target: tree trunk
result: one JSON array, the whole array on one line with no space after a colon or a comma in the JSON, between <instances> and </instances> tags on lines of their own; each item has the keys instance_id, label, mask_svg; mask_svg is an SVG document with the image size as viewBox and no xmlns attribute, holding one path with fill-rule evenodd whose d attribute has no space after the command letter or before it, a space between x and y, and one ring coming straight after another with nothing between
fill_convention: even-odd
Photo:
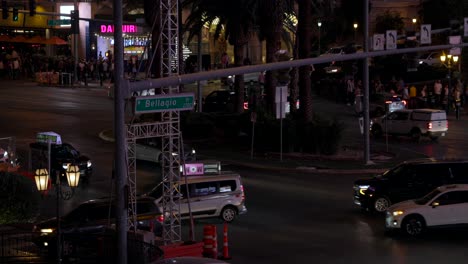
<instances>
[{"instance_id":1,"label":"tree trunk","mask_svg":"<svg viewBox=\"0 0 468 264\"><path fill-rule=\"evenodd\" d=\"M299 59L307 58L310 57L312 50L312 37L313 23L312 19L313 15L311 0L299 0L298 3L299 14L298 19L298 31L297 35ZM300 100L299 115L303 122L306 123L311 122L313 118L312 103L312 94L310 73L311 75L312 66L301 66L299 69L299 96Z\"/></svg>"},{"instance_id":2,"label":"tree trunk","mask_svg":"<svg viewBox=\"0 0 468 264\"><path fill-rule=\"evenodd\" d=\"M244 76L242 75L236 75L235 77L235 81L234 86L236 90L236 102L235 109L236 113L242 113L244 110L243 106L244 102L244 93L245 89ZM238 44L234 45L234 62L237 68L238 67L243 65L244 53L246 45L247 44Z\"/></svg>"},{"instance_id":3,"label":"tree trunk","mask_svg":"<svg viewBox=\"0 0 468 264\"><path fill-rule=\"evenodd\" d=\"M271 6L271 15L276 17L272 18L272 22L271 29L267 31L266 36L266 63L271 63L276 61L275 53L281 49L281 36L283 28L283 22L282 18L284 13L281 5L281 1L272 1ZM272 114L276 114L276 110L275 95L276 91L277 81L274 77L271 71L267 71L265 77L265 88L267 107L267 111Z\"/></svg>"}]
</instances>

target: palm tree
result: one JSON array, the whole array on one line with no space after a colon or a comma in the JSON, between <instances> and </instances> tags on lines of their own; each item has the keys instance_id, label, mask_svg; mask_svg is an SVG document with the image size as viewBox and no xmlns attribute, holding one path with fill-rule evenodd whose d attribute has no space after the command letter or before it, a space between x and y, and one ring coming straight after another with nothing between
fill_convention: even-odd
<instances>
[{"instance_id":1,"label":"palm tree","mask_svg":"<svg viewBox=\"0 0 468 264\"><path fill-rule=\"evenodd\" d=\"M283 24L286 18L285 13L293 13L294 1L292 0L260 0L258 7L258 22L260 39L265 39L266 43L266 62L269 63L276 61L275 53L281 49L281 41L284 30ZM268 71L265 76L265 80L267 108L268 112L275 113L275 95L276 81L271 71Z\"/></svg>"},{"instance_id":2,"label":"palm tree","mask_svg":"<svg viewBox=\"0 0 468 264\"><path fill-rule=\"evenodd\" d=\"M186 21L185 26L189 33L189 40L200 32L201 28L206 25L215 27L214 38L224 37L234 48L234 64L240 67L243 63L246 45L252 34L255 23L255 11L257 8L257 1L253 0L226 1L210 0L186 0L183 5L191 8L190 14ZM244 93L245 87L243 75L238 75L235 79L235 88L237 97L235 110L239 113L243 112Z\"/></svg>"}]
</instances>

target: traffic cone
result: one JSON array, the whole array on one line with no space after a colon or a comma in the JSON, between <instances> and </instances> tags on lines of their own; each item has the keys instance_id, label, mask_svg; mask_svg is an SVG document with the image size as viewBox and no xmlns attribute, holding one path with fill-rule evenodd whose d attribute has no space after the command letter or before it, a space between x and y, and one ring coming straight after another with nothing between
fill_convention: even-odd
<instances>
[{"instance_id":1,"label":"traffic cone","mask_svg":"<svg viewBox=\"0 0 468 264\"><path fill-rule=\"evenodd\" d=\"M228 226L227 222L224 223L223 234L223 255L221 259L226 260L228 260L232 258L229 256L228 239Z\"/></svg>"},{"instance_id":2,"label":"traffic cone","mask_svg":"<svg viewBox=\"0 0 468 264\"><path fill-rule=\"evenodd\" d=\"M204 244L203 249L203 255L206 257L210 257L216 259L218 254L217 249L217 237L216 226L214 225L205 225L203 229L203 234L204 232L203 239Z\"/></svg>"}]
</instances>

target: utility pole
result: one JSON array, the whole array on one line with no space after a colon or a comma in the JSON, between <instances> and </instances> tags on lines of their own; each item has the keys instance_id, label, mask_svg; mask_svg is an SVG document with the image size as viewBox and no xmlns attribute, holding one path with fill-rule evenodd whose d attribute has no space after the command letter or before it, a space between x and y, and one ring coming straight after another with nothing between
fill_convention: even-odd
<instances>
[{"instance_id":1,"label":"utility pole","mask_svg":"<svg viewBox=\"0 0 468 264\"><path fill-rule=\"evenodd\" d=\"M75 19L77 19L76 23L78 23L78 25L75 32L74 31L74 36L73 40L74 44L74 54L75 58L74 67L74 83L77 83L78 81L78 69L77 71L78 63L78 47L79 27L79 9L78 5L77 0L74 0L74 4L75 16L76 14Z\"/></svg>"},{"instance_id":2,"label":"utility pole","mask_svg":"<svg viewBox=\"0 0 468 264\"><path fill-rule=\"evenodd\" d=\"M127 245L127 235L128 227L127 214L128 202L126 188L127 184L126 169L126 159L125 154L127 150L124 102L127 92L128 87L124 85L123 52L124 52L123 43L122 26L123 22L122 7L122 0L114 0L114 48L115 67L114 70L114 87L115 91L114 108L115 153L115 158L114 163L116 187L116 211L117 247L117 264L126 264L128 260Z\"/></svg>"}]
</instances>

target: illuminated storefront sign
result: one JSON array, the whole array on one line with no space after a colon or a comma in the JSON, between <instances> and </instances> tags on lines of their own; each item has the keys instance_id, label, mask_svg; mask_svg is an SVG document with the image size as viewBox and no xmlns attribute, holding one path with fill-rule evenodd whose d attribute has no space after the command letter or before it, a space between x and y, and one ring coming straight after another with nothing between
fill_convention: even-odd
<instances>
[{"instance_id":1,"label":"illuminated storefront sign","mask_svg":"<svg viewBox=\"0 0 468 264\"><path fill-rule=\"evenodd\" d=\"M137 26L135 25L122 25L122 32L125 33L137 33ZM103 33L113 33L114 31L114 25L101 25L100 28L100 32Z\"/></svg>"}]
</instances>

